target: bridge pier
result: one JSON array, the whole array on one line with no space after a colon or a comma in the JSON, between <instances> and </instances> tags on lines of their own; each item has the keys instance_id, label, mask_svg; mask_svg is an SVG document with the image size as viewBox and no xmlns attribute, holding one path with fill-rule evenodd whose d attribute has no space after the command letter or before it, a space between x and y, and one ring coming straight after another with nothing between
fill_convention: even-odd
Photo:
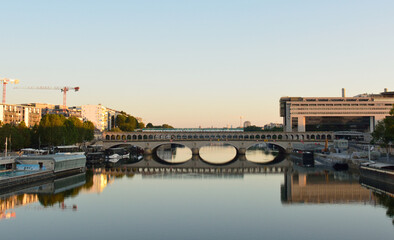
<instances>
[{"instance_id":1,"label":"bridge pier","mask_svg":"<svg viewBox=\"0 0 394 240\"><path fill-rule=\"evenodd\" d=\"M152 153L152 149L150 148L145 148L144 151L144 155L151 155Z\"/></svg>"},{"instance_id":2,"label":"bridge pier","mask_svg":"<svg viewBox=\"0 0 394 240\"><path fill-rule=\"evenodd\" d=\"M192 154L195 155L199 155L199 148L192 148Z\"/></svg>"},{"instance_id":3,"label":"bridge pier","mask_svg":"<svg viewBox=\"0 0 394 240\"><path fill-rule=\"evenodd\" d=\"M199 161L200 159L198 155L194 155L193 153L192 157L192 161Z\"/></svg>"},{"instance_id":4,"label":"bridge pier","mask_svg":"<svg viewBox=\"0 0 394 240\"><path fill-rule=\"evenodd\" d=\"M246 148L241 148L237 149L238 156L239 155L245 155L246 153Z\"/></svg>"}]
</instances>

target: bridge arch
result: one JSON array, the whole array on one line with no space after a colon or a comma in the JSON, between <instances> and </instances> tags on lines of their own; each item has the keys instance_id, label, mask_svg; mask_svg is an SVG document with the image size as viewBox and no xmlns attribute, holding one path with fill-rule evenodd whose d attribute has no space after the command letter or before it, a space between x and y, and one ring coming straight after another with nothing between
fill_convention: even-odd
<instances>
[{"instance_id":1,"label":"bridge arch","mask_svg":"<svg viewBox=\"0 0 394 240\"><path fill-rule=\"evenodd\" d=\"M192 149L186 144L185 144L178 142L161 142L163 143L158 143L153 146L152 147L152 154L154 159L159 162L171 165L175 165L184 163L190 161L192 158ZM170 145L172 149L172 147L176 147L187 148L190 152L190 158L182 160L178 162L170 162L166 160L161 158L162 157L158 155L158 151L160 147L167 146L165 145Z\"/></svg>"},{"instance_id":2,"label":"bridge arch","mask_svg":"<svg viewBox=\"0 0 394 240\"><path fill-rule=\"evenodd\" d=\"M231 163L235 160L239 158L237 157L240 156L239 147L231 142L224 142L217 141L213 142L210 142L212 143L207 142L204 144L199 145L199 153L198 155L201 160L205 163L210 165L214 165L218 166L227 165ZM226 151L230 150L231 151L226 153L229 154L235 154L232 156L227 155L228 159L221 159L218 161L214 155L209 155L209 156L204 154L204 148L206 148L207 147L227 147Z\"/></svg>"}]
</instances>

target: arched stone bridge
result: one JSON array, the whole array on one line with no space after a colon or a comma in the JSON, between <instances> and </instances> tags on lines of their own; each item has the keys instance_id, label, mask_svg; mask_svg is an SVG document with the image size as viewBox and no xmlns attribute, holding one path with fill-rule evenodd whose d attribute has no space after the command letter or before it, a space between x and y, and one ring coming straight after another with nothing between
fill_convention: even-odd
<instances>
[{"instance_id":1,"label":"arched stone bridge","mask_svg":"<svg viewBox=\"0 0 394 240\"><path fill-rule=\"evenodd\" d=\"M126 144L136 146L144 149L146 154L149 154L160 146L166 144L178 144L183 145L191 149L194 155L198 155L200 147L207 146L219 143L228 144L232 146L236 149L238 154L245 154L247 149L257 144L265 142L278 146L284 150L288 151L301 144L323 144L326 140L331 141L334 137L332 132L308 132L306 133L282 132L198 132L162 131L164 132L103 132L103 147L108 148L119 145L123 145Z\"/></svg>"}]
</instances>

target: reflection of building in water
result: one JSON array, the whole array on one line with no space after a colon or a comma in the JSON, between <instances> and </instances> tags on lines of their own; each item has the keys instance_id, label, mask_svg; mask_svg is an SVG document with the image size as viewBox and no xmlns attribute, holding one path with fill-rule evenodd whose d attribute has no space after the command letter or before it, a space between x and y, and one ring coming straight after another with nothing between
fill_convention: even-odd
<instances>
[{"instance_id":1,"label":"reflection of building in water","mask_svg":"<svg viewBox=\"0 0 394 240\"><path fill-rule=\"evenodd\" d=\"M15 217L15 212L10 210L12 210L18 207L28 205L32 203L38 202L45 207L55 205L53 203L62 202L62 209L65 209L64 201L65 197L69 196L73 193L67 193L67 190L81 188L86 182L85 173L81 173L74 175L65 177L51 180L44 181L39 183L26 184L23 189L15 188L17 189L10 189L10 192L5 191L0 193L0 219Z\"/></svg>"},{"instance_id":2,"label":"reflection of building in water","mask_svg":"<svg viewBox=\"0 0 394 240\"><path fill-rule=\"evenodd\" d=\"M38 202L38 196L35 194L23 194L19 195L16 195L8 197L2 198L0 200L0 220L2 219L15 218L15 212L11 211L11 212L8 211L18 207L22 206L36 202Z\"/></svg>"},{"instance_id":3,"label":"reflection of building in water","mask_svg":"<svg viewBox=\"0 0 394 240\"><path fill-rule=\"evenodd\" d=\"M315 204L324 203L352 203L356 202L365 203L375 203L376 199L370 191L364 188L359 184L357 179L345 178L347 179L341 179L339 175L322 171L324 172L308 173L289 173L285 174L285 183L282 187L282 202L287 203L311 203Z\"/></svg>"},{"instance_id":4,"label":"reflection of building in water","mask_svg":"<svg viewBox=\"0 0 394 240\"><path fill-rule=\"evenodd\" d=\"M82 192L89 193L101 193L106 188L108 184L110 184L114 181L115 177L108 174L105 174L101 172L101 169L95 169L94 173L93 174L93 185L88 189L83 189Z\"/></svg>"}]
</instances>

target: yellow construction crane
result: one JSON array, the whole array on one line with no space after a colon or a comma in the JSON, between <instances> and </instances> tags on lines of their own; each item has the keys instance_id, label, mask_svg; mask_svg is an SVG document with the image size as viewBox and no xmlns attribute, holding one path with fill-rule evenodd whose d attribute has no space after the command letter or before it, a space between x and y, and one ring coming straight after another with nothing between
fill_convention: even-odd
<instances>
[{"instance_id":1,"label":"yellow construction crane","mask_svg":"<svg viewBox=\"0 0 394 240\"><path fill-rule=\"evenodd\" d=\"M18 84L19 82L19 80L17 79L2 78L1 77L0 82L2 82L3 86L3 94L2 103L5 104L6 100L6 85L9 83Z\"/></svg>"},{"instance_id":2,"label":"yellow construction crane","mask_svg":"<svg viewBox=\"0 0 394 240\"><path fill-rule=\"evenodd\" d=\"M62 93L63 91L63 109L66 109L66 95L69 90L74 90L75 92L79 91L80 87L57 87L39 86L30 86L26 87L14 87L14 89L30 89L47 90L61 90Z\"/></svg>"}]
</instances>

